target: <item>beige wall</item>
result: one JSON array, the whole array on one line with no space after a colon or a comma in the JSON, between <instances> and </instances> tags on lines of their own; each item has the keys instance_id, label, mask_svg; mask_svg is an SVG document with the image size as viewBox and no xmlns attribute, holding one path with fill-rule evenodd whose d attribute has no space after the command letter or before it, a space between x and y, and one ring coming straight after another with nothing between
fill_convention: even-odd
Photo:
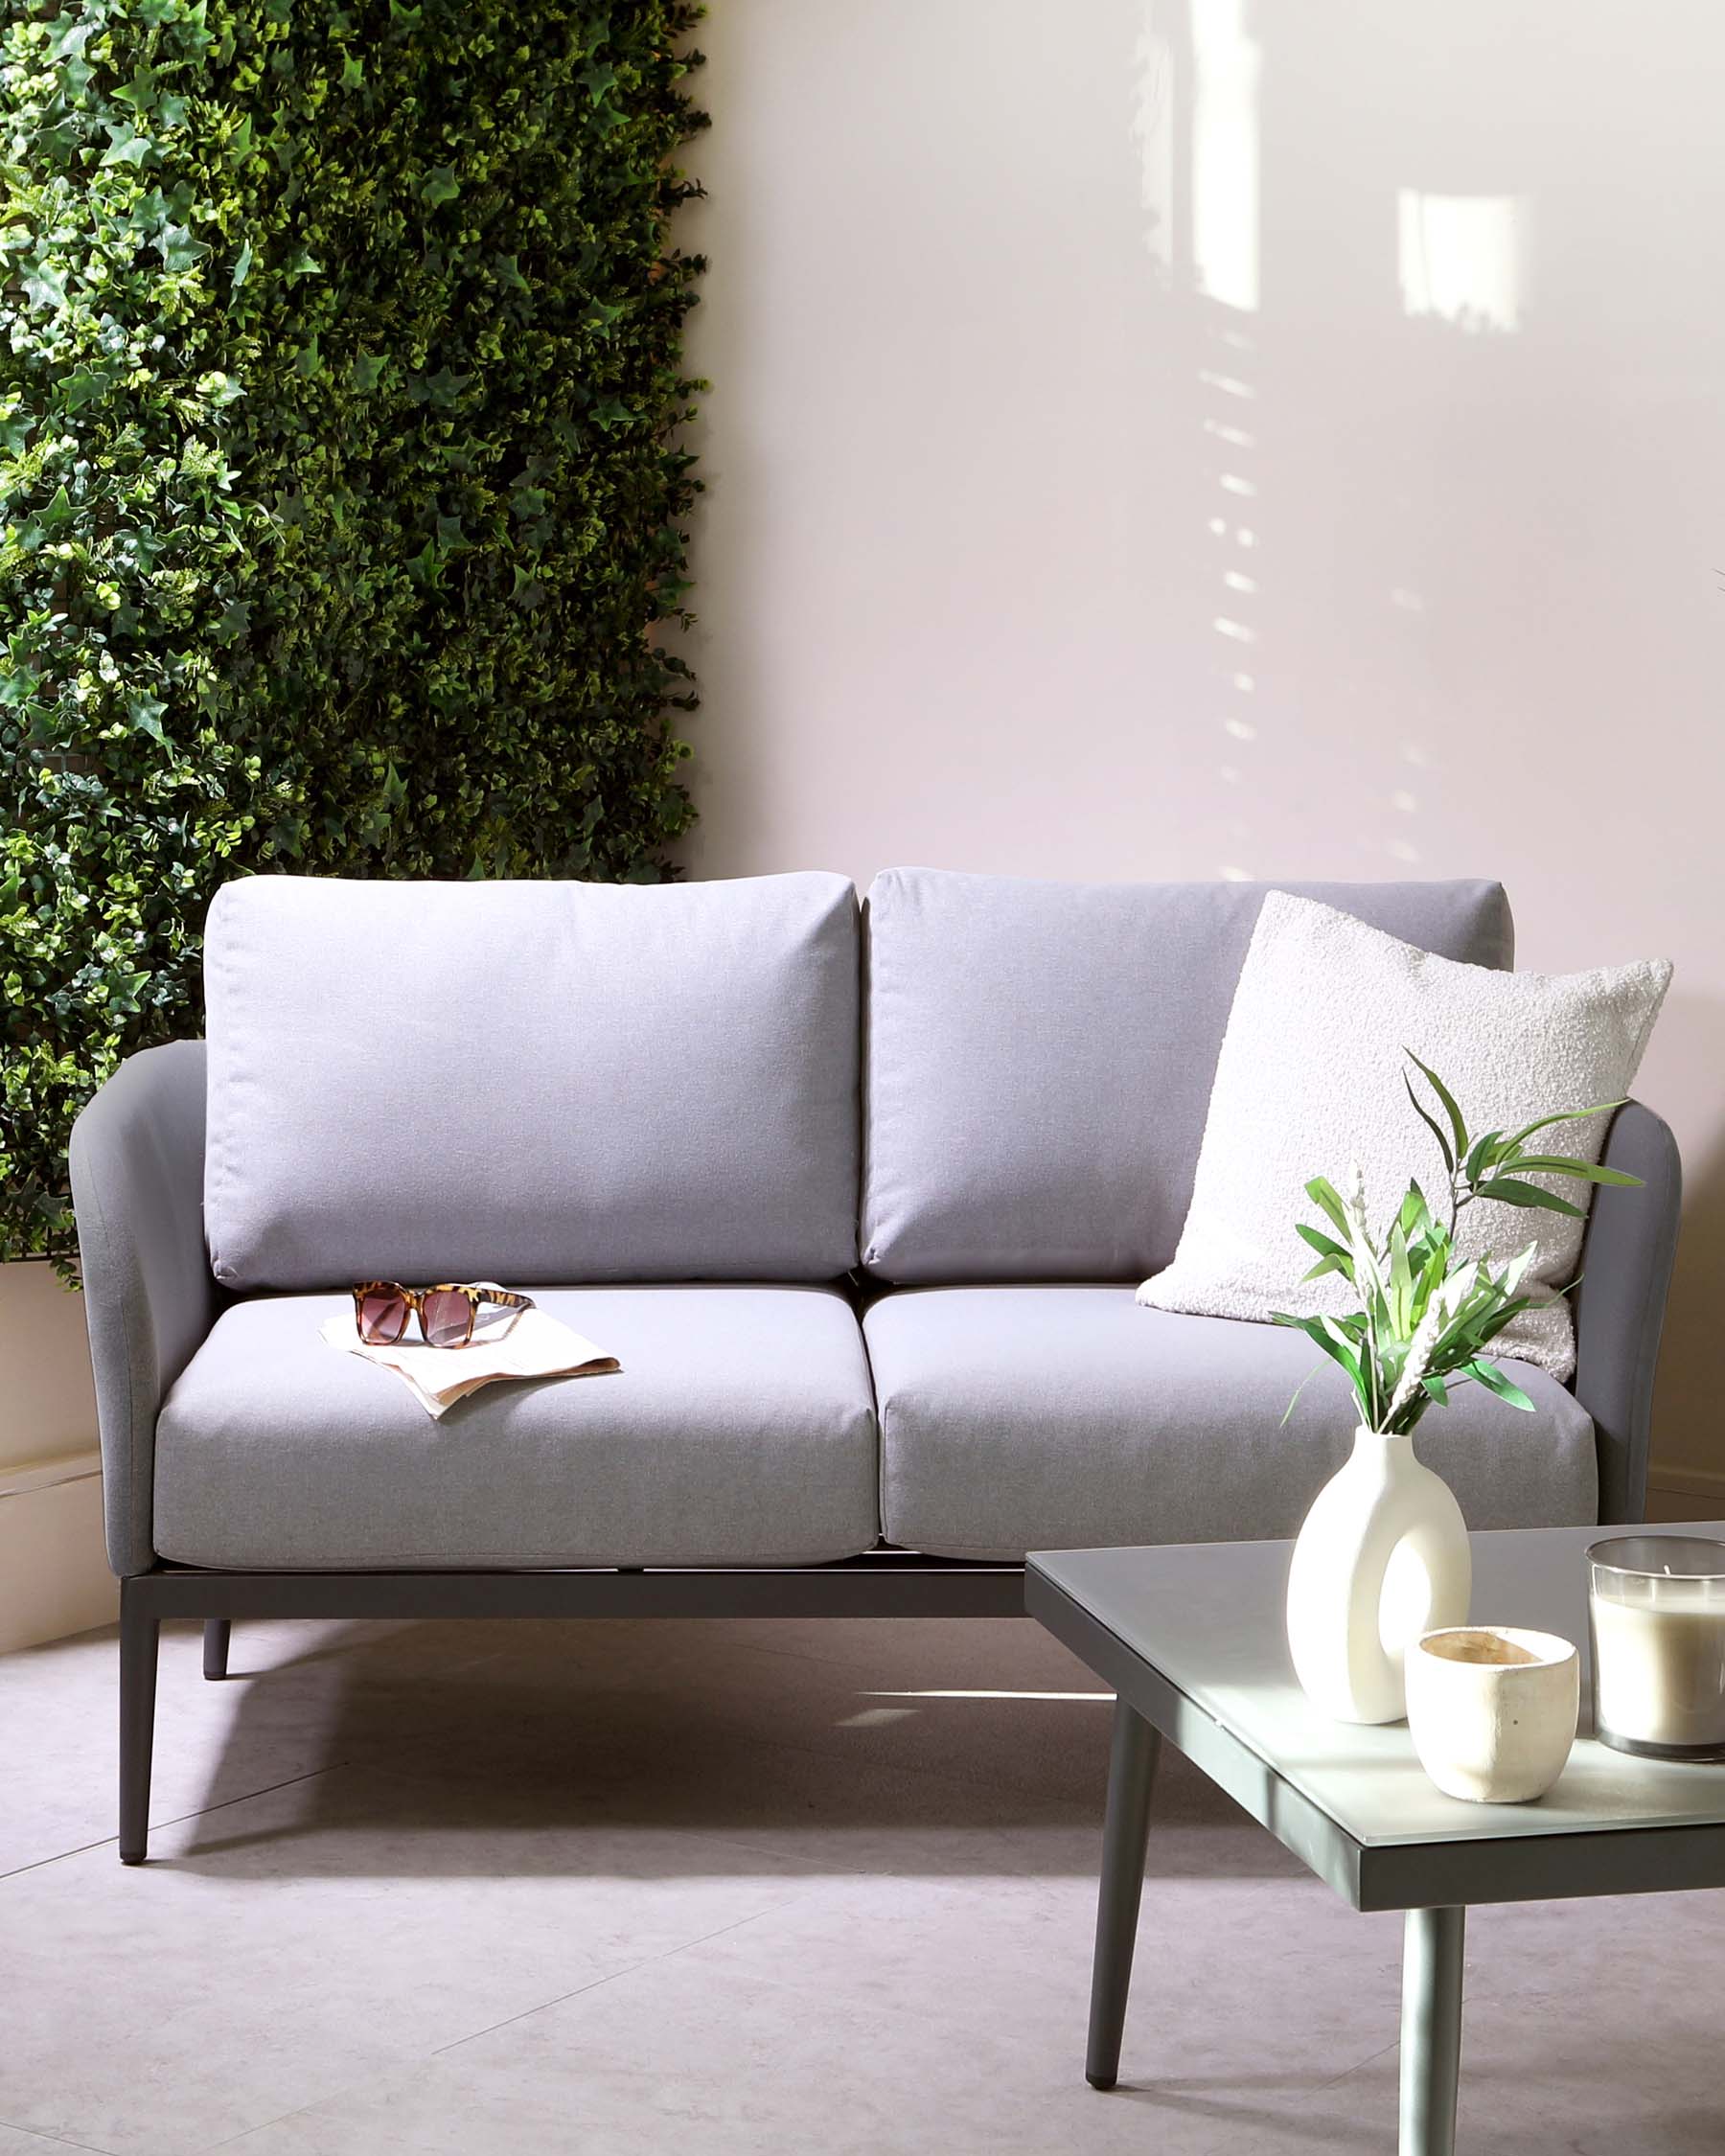
<instances>
[{"instance_id":1,"label":"beige wall","mask_svg":"<svg viewBox=\"0 0 1725 2156\"><path fill-rule=\"evenodd\" d=\"M1552 971L1667 952L1679 973L1639 1089L1678 1126L1692 1193L1656 1445L1666 1476L1725 1488L1712 1375L1725 1216L1725 952L1718 810L1725 759L1725 289L1711 266L1725 212L1717 121L1725 15L1703 0L1578 0L1556 18L1542 0L1290 0L1246 8L1234 0L719 0L701 35L713 127L692 159L711 194L690 221L713 266L693 323L695 365L714 379L701 439L709 492L697 528L699 874L828 865L859 878L899 861L1109 877L1502 875L1516 904L1523 965Z\"/></svg>"},{"instance_id":2,"label":"beige wall","mask_svg":"<svg viewBox=\"0 0 1725 2156\"><path fill-rule=\"evenodd\" d=\"M0 1653L108 1621L117 1612L116 1591L104 1553L95 1412L81 1300L62 1287L45 1264L0 1265Z\"/></svg>"}]
</instances>

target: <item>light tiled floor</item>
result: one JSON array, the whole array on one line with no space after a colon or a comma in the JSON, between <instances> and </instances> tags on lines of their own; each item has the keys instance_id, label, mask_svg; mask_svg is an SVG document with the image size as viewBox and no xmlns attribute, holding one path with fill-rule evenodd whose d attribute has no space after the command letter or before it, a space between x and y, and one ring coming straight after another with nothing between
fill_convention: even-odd
<instances>
[{"instance_id":1,"label":"light tiled floor","mask_svg":"<svg viewBox=\"0 0 1725 2156\"><path fill-rule=\"evenodd\" d=\"M1098 2097L1080 2076L1108 1705L1095 1682L1028 1623L669 1623L255 1625L236 1629L232 1681L203 1685L195 1628L169 1627L164 1641L151 1864L126 1870L112 1846L114 1642L101 1635L0 1660L0 2156L64 2147L173 2156L222 2146L255 2156L724 2156L909 2151L1273 2156L1393 2148L1399 1921L1351 1915L1176 1761L1162 1785L1121 2090ZM1706 1895L1486 1910L1471 1918L1461 2147L1480 2156L1713 2156L1725 2143L1725 1906Z\"/></svg>"}]
</instances>

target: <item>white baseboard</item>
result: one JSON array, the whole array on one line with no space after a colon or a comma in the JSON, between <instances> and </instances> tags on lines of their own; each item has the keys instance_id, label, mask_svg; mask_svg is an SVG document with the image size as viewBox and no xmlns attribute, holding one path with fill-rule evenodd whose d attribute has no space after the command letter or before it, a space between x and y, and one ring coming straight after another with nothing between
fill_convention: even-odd
<instances>
[{"instance_id":1,"label":"white baseboard","mask_svg":"<svg viewBox=\"0 0 1725 2156\"><path fill-rule=\"evenodd\" d=\"M100 1455L92 1453L0 1472L0 1654L114 1622L118 1614L118 1587L107 1566L104 1535Z\"/></svg>"}]
</instances>

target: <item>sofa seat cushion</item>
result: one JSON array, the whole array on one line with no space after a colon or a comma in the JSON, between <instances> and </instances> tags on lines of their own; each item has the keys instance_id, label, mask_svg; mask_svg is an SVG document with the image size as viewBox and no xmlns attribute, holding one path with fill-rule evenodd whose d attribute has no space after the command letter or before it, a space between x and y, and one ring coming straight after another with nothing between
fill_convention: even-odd
<instances>
[{"instance_id":1,"label":"sofa seat cushion","mask_svg":"<svg viewBox=\"0 0 1725 2156\"><path fill-rule=\"evenodd\" d=\"M876 1301L863 1319L882 1428L884 1529L888 1542L932 1553L974 1558L1017 1558L1029 1549L1293 1536L1321 1484L1346 1456L1355 1420L1346 1384L1299 1333L1269 1325L1162 1313L1137 1306L1131 1286L1057 1285L902 1290ZM1537 1404L1533 1416L1506 1408L1475 1385L1460 1388L1451 1407L1427 1412L1416 1436L1418 1455L1452 1485L1472 1528L1589 1524L1598 1518L1596 1449L1591 1418L1549 1373L1511 1361L1505 1365ZM1311 1378L1287 1424L1280 1420L1297 1387Z\"/></svg>"},{"instance_id":2,"label":"sofa seat cushion","mask_svg":"<svg viewBox=\"0 0 1725 2156\"><path fill-rule=\"evenodd\" d=\"M535 1290L537 1302L620 1358L620 1374L487 1388L433 1421L394 1373L330 1348L317 1329L351 1299L324 1294L253 1299L228 1307L172 1390L158 1418L154 1545L161 1557L189 1564L254 1569L493 1568L698 1564L794 1564L853 1556L878 1541L878 1447L869 1379L855 1315L841 1295L820 1288L712 1285Z\"/></svg>"}]
</instances>

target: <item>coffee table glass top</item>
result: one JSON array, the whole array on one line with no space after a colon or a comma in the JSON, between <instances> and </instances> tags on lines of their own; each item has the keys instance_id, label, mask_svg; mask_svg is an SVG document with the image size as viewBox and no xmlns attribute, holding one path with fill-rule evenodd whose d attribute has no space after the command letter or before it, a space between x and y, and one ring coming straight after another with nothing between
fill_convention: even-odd
<instances>
[{"instance_id":1,"label":"coffee table glass top","mask_svg":"<svg viewBox=\"0 0 1725 2156\"><path fill-rule=\"evenodd\" d=\"M1294 1674L1285 1640L1283 1600L1291 1545L1284 1543L1196 1545L1034 1553L1028 1564L1363 1846L1386 1846L1646 1827L1725 1824L1725 1766L1641 1759L1602 1746L1588 1733L1586 1547L1614 1529L1592 1527L1475 1533L1472 1622L1519 1625L1552 1632L1577 1642L1582 1656L1582 1731L1560 1780L1543 1800L1520 1805L1473 1804L1445 1797L1420 1768L1406 1723L1370 1727L1333 1723L1309 1705ZM1686 1525L1682 1532L1725 1538L1725 1525Z\"/></svg>"}]
</instances>

